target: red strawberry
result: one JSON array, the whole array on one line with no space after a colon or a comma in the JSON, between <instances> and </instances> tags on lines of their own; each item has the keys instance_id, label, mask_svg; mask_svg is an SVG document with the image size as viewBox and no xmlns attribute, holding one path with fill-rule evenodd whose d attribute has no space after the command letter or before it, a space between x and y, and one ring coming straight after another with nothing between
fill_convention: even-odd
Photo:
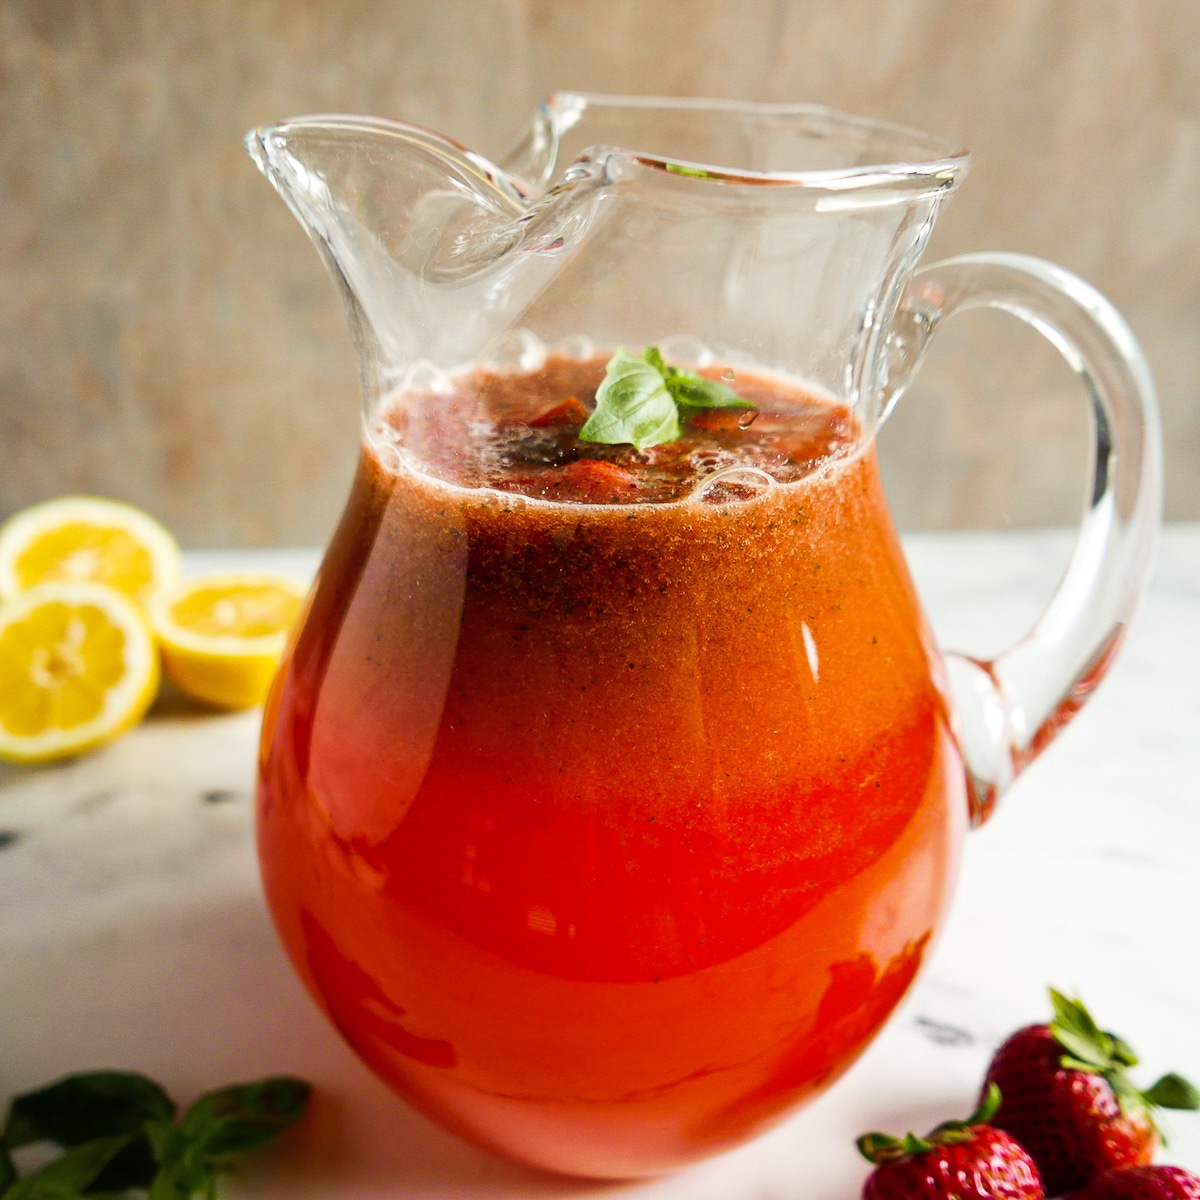
<instances>
[{"instance_id":1,"label":"red strawberry","mask_svg":"<svg viewBox=\"0 0 1200 1200\"><path fill-rule=\"evenodd\" d=\"M541 428L557 426L582 426L588 418L589 414L588 410L578 398L572 395L552 404L527 421L531 428Z\"/></svg>"},{"instance_id":2,"label":"red strawberry","mask_svg":"<svg viewBox=\"0 0 1200 1200\"><path fill-rule=\"evenodd\" d=\"M1100 1175L1084 1188L1070 1196L1068 1200L1200 1200L1200 1179L1184 1169L1173 1166L1141 1165L1110 1170Z\"/></svg>"},{"instance_id":3,"label":"red strawberry","mask_svg":"<svg viewBox=\"0 0 1200 1200\"><path fill-rule=\"evenodd\" d=\"M637 492L640 486L635 477L618 465L604 460L581 459L561 467L553 467L534 475L509 477L506 484L536 497L553 500L577 500L589 503L614 503Z\"/></svg>"},{"instance_id":4,"label":"red strawberry","mask_svg":"<svg viewBox=\"0 0 1200 1200\"><path fill-rule=\"evenodd\" d=\"M993 1124L1011 1134L1034 1157L1048 1193L1055 1196L1079 1188L1107 1169L1149 1163L1159 1141L1153 1118L1154 1108L1195 1108L1200 1106L1200 1093L1178 1075L1168 1074L1143 1093L1130 1080L1126 1070L1138 1060L1124 1040L1099 1029L1082 1003L1050 990L1056 1018L1048 1025L1035 1025L1018 1030L999 1048L989 1067L984 1088L997 1084L1004 1098Z\"/></svg>"},{"instance_id":5,"label":"red strawberry","mask_svg":"<svg viewBox=\"0 0 1200 1200\"><path fill-rule=\"evenodd\" d=\"M1009 1135L986 1124L1000 1103L999 1091L992 1087L978 1110L964 1121L944 1122L922 1139L910 1133L902 1140L883 1133L869 1133L858 1139L857 1146L866 1159L877 1165L864 1185L862 1200L1043 1200L1043 1190L1036 1166L1028 1155Z\"/></svg>"}]
</instances>

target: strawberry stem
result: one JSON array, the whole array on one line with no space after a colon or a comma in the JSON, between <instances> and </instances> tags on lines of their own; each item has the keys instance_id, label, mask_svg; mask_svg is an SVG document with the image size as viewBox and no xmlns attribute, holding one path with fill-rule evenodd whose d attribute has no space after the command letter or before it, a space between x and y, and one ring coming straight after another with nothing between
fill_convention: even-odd
<instances>
[{"instance_id":1,"label":"strawberry stem","mask_svg":"<svg viewBox=\"0 0 1200 1200\"><path fill-rule=\"evenodd\" d=\"M1113 1090L1123 1110L1144 1109L1153 1121L1154 1108L1200 1110L1200 1092L1189 1081L1174 1073L1165 1075L1143 1092L1127 1075L1127 1068L1138 1064L1137 1055L1127 1043L1117 1035L1100 1029L1081 1000L1069 998L1052 987L1049 992L1055 1015L1049 1027L1057 1042L1066 1052L1060 1059L1061 1068L1101 1075Z\"/></svg>"},{"instance_id":2,"label":"strawberry stem","mask_svg":"<svg viewBox=\"0 0 1200 1200\"><path fill-rule=\"evenodd\" d=\"M1002 1098L1000 1089L994 1081L989 1081L987 1091L977 1109L966 1120L965 1124L969 1126L989 1123L1001 1105Z\"/></svg>"},{"instance_id":3,"label":"strawberry stem","mask_svg":"<svg viewBox=\"0 0 1200 1200\"><path fill-rule=\"evenodd\" d=\"M977 1125L986 1124L999 1108L1001 1100L1000 1088L992 1081L979 1107L965 1120L952 1120L941 1123L922 1139L909 1131L902 1140L886 1133L874 1132L864 1134L855 1141L860 1154L869 1162L878 1165L916 1157L931 1150L937 1145L959 1144L973 1139L972 1128Z\"/></svg>"}]
</instances>

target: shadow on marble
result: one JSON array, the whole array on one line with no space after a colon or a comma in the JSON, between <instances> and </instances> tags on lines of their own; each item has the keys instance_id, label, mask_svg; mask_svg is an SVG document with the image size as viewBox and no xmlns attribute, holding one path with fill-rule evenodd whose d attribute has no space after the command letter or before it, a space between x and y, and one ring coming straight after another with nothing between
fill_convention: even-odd
<instances>
[{"instance_id":1,"label":"shadow on marble","mask_svg":"<svg viewBox=\"0 0 1200 1200\"><path fill-rule=\"evenodd\" d=\"M228 1193L266 1199L332 1196L352 1181L367 1194L397 1194L415 1198L474 1194L486 1187L489 1197L563 1197L610 1190L603 1185L573 1182L522 1168L471 1147L427 1122L373 1078L342 1043L299 984L276 941L264 905L255 891L236 896L213 895L207 905L142 910L121 924L29 953L9 955L0 970L7 1039L22 1047L18 1062L8 1064L6 1087L15 1091L68 1071L105 1067L142 1070L157 1078L184 1103L211 1086L276 1073L296 1074L315 1083L316 1099L303 1128L277 1150L259 1158L231 1185Z\"/></svg>"},{"instance_id":2,"label":"shadow on marble","mask_svg":"<svg viewBox=\"0 0 1200 1200\"><path fill-rule=\"evenodd\" d=\"M165 675L160 683L159 692L145 719L186 717L193 716L197 717L212 716L221 712L221 709L191 698L177 688Z\"/></svg>"}]
</instances>

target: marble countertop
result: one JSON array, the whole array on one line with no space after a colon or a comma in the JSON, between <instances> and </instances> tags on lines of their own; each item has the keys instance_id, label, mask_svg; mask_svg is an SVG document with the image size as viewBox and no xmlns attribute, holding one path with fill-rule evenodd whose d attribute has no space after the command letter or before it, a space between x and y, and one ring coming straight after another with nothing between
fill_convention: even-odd
<instances>
[{"instance_id":1,"label":"marble countertop","mask_svg":"<svg viewBox=\"0 0 1200 1200\"><path fill-rule=\"evenodd\" d=\"M1145 1083L1169 1068L1200 1078L1200 525L1178 525L1162 535L1151 590L1119 662L1094 701L1004 800L992 822L971 837L953 916L923 976L877 1043L828 1094L756 1143L666 1179L618 1186L563 1180L504 1163L435 1128L391 1096L358 1063L305 995L278 947L262 903L253 855L251 787L259 714L211 715L167 699L128 737L88 757L39 770L0 767L0 1089L5 1096L73 1070L108 1066L145 1070L184 1100L212 1086L282 1070L314 1080L319 1094L310 1122L226 1185L225 1196L334 1200L566 1197L619 1194L644 1200L843 1200L858 1195L866 1169L853 1150L852 1137L869 1128L921 1130L969 1109L991 1049L1014 1027L1046 1016L1045 984L1081 993L1104 1024L1123 1032L1142 1054ZM943 645L989 654L1029 623L1054 586L1071 543L1068 534L924 534L906 540L915 574ZM312 572L314 553L191 554L190 569L250 563ZM1172 1114L1167 1159L1200 1171L1200 1114Z\"/></svg>"}]
</instances>

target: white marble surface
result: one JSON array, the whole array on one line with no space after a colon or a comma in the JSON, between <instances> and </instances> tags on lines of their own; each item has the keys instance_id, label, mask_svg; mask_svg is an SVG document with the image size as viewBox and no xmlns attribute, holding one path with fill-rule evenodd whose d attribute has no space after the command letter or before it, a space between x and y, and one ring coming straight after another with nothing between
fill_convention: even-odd
<instances>
[{"instance_id":1,"label":"white marble surface","mask_svg":"<svg viewBox=\"0 0 1200 1200\"><path fill-rule=\"evenodd\" d=\"M853 1070L822 1099L758 1142L668 1179L622 1186L579 1183L526 1171L468 1147L419 1118L372 1080L308 1001L278 948L261 902L252 849L250 794L258 715L212 716L169 701L125 740L78 761L39 770L0 770L0 1093L10 1094L73 1069L110 1066L148 1070L184 1100L207 1087L272 1071L296 1072L316 1082L320 1097L310 1124L227 1186L228 1195L325 1199L626 1196L649 1200L842 1200L857 1195L865 1171L850 1143L866 1128L919 1129L968 1109L992 1046L1017 1025L1044 1017L1046 982L1081 991L1104 1023L1125 1033L1143 1055L1145 1082L1169 1067L1200 1078L1200 525L1170 527L1161 540L1154 582L1122 658L1092 704L1008 796L990 825L972 836L954 914L925 974L885 1032ZM928 535L909 539L910 558L943 644L983 652L996 649L1036 613L1066 560L1067 536L1052 533ZM1200 1172L1200 1115L1179 1114L1168 1158ZM309 572L314 555L278 553L241 557ZM193 570L230 558L209 555L190 558Z\"/></svg>"}]
</instances>

